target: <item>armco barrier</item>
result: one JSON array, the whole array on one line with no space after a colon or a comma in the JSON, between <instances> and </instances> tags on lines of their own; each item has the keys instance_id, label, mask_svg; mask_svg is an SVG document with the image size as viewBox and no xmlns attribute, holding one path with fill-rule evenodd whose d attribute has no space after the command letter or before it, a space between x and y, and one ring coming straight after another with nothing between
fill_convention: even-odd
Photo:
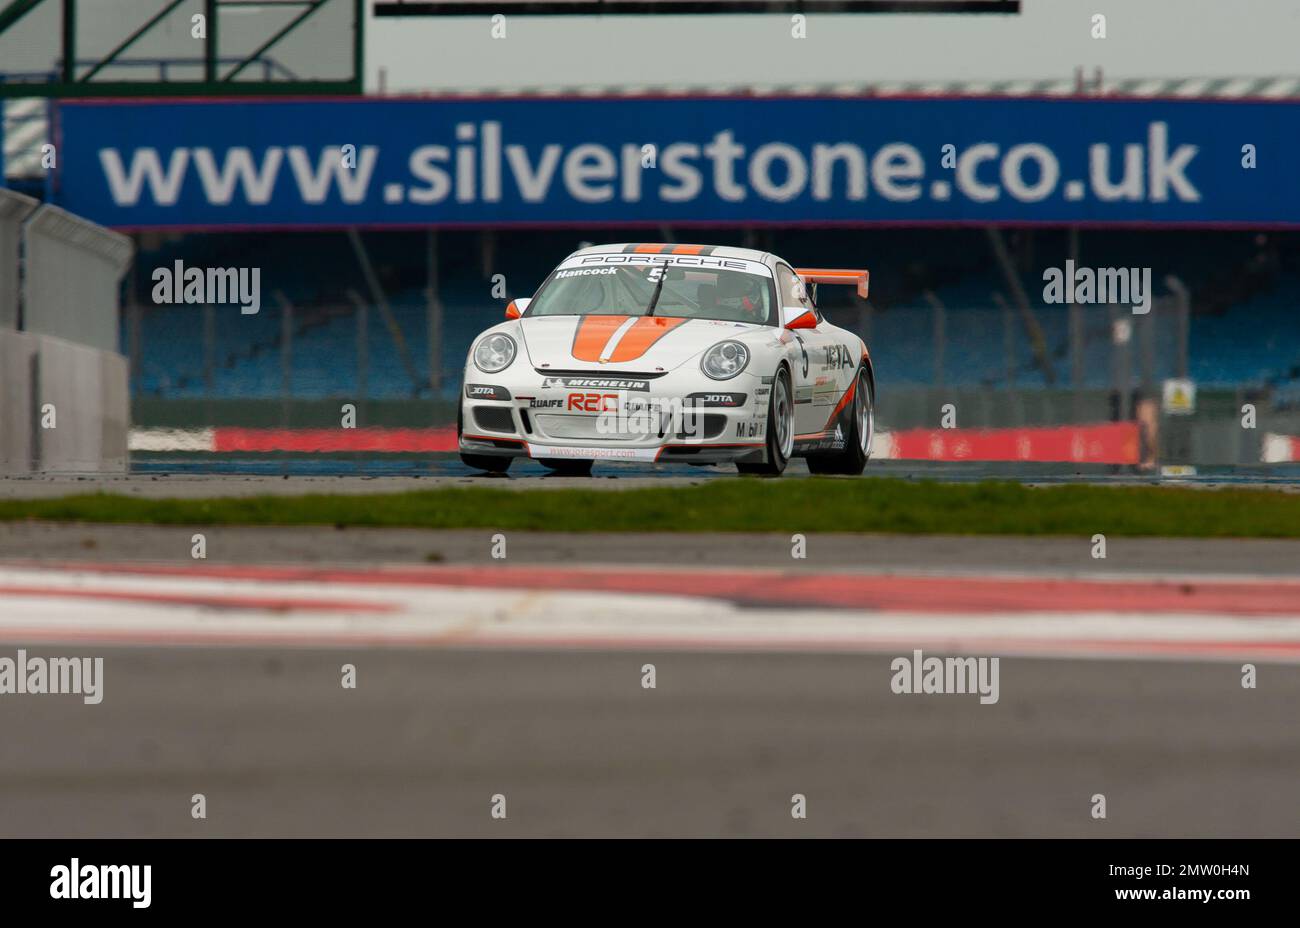
<instances>
[{"instance_id":1,"label":"armco barrier","mask_svg":"<svg viewBox=\"0 0 1300 928\"><path fill-rule=\"evenodd\" d=\"M19 299L19 276L18 271L22 224L38 205L37 200L0 188L0 329L12 329L16 327Z\"/></svg>"}]
</instances>

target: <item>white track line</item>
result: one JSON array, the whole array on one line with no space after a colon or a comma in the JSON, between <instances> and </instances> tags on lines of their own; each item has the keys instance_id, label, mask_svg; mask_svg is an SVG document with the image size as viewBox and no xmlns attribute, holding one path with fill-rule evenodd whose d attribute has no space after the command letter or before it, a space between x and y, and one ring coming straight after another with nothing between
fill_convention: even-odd
<instances>
[{"instance_id":1,"label":"white track line","mask_svg":"<svg viewBox=\"0 0 1300 928\"><path fill-rule=\"evenodd\" d=\"M618 648L907 653L915 647L950 652L1108 658L1165 657L1300 662L1300 599L1296 616L1261 618L1217 615L1090 613L945 614L817 609L748 609L723 601L685 596L306 582L271 582L180 577L105 575L88 572L0 568L0 588L30 592L0 592L0 640L18 644L77 641L142 645L194 644L331 646L363 644L444 647ZM313 609L239 608L115 599L111 596L253 598L356 603L358 607L335 611Z\"/></svg>"}]
</instances>

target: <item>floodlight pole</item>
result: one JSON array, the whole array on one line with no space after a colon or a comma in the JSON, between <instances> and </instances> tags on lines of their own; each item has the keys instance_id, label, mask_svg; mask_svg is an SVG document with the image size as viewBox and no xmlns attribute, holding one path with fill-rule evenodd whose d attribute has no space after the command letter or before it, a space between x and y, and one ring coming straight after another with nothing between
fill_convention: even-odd
<instances>
[{"instance_id":1,"label":"floodlight pole","mask_svg":"<svg viewBox=\"0 0 1300 928\"><path fill-rule=\"evenodd\" d=\"M1181 279L1171 274L1165 277L1166 286L1173 292L1176 300L1177 336L1177 347L1178 353L1176 373L1179 378L1186 378L1188 374L1190 295L1188 289Z\"/></svg>"},{"instance_id":2,"label":"floodlight pole","mask_svg":"<svg viewBox=\"0 0 1300 928\"><path fill-rule=\"evenodd\" d=\"M945 378L944 373L946 349L946 307L933 291L926 289L923 294L924 299L929 303L933 312L933 369L932 382L934 387L941 389L945 386Z\"/></svg>"},{"instance_id":3,"label":"floodlight pole","mask_svg":"<svg viewBox=\"0 0 1300 928\"><path fill-rule=\"evenodd\" d=\"M218 30L219 26L218 5L218 0L204 0L205 17L207 30L205 44L205 80L210 83L215 83L218 78L217 72L218 66Z\"/></svg>"}]
</instances>

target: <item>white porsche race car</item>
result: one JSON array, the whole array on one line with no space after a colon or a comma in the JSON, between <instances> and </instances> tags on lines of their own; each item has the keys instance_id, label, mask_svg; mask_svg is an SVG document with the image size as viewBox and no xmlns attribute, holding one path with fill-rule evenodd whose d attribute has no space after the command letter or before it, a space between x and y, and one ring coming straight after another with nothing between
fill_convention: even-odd
<instances>
[{"instance_id":1,"label":"white porsche race car","mask_svg":"<svg viewBox=\"0 0 1300 928\"><path fill-rule=\"evenodd\" d=\"M483 471L504 472L515 457L530 457L557 472L583 475L598 460L700 464L734 462L742 473L781 475L792 456L804 456L813 474L859 474L870 456L874 426L874 374L863 339L824 320L814 304L817 284L848 284L865 299L869 274L861 270L795 269L775 255L745 248L660 244L615 244L582 249L562 261L531 298L510 302L506 321L479 335L468 354L458 420L459 451L466 465Z\"/></svg>"}]
</instances>

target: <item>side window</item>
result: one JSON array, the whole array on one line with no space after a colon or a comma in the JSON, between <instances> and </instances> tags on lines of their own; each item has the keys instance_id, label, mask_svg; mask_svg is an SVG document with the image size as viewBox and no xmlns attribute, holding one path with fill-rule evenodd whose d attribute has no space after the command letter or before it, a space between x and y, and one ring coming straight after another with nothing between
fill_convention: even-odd
<instances>
[{"instance_id":1,"label":"side window","mask_svg":"<svg viewBox=\"0 0 1300 928\"><path fill-rule=\"evenodd\" d=\"M777 270L778 289L782 306L788 306L799 305L813 312L817 319L821 318L808 294L807 290L802 281L794 274L792 269L784 265L778 265Z\"/></svg>"},{"instance_id":2,"label":"side window","mask_svg":"<svg viewBox=\"0 0 1300 928\"><path fill-rule=\"evenodd\" d=\"M806 308L811 308L811 304L808 300L806 292L801 282L791 269L783 265L778 265L777 270L778 290L782 306L802 305Z\"/></svg>"}]
</instances>

